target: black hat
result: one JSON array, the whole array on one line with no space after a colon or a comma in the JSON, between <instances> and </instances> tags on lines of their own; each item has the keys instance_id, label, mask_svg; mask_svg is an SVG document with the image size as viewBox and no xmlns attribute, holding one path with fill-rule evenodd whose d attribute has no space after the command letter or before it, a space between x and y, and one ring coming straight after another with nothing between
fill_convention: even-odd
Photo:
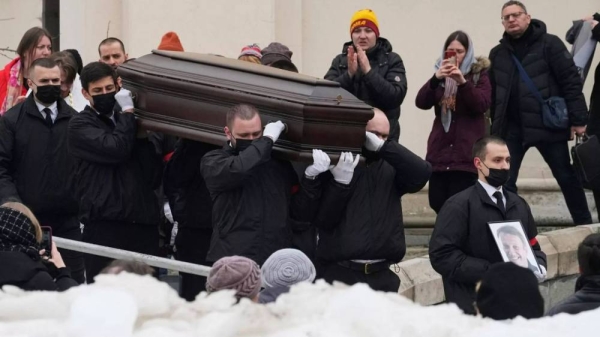
<instances>
[{"instance_id":1,"label":"black hat","mask_svg":"<svg viewBox=\"0 0 600 337\"><path fill-rule=\"evenodd\" d=\"M520 316L529 319L542 317L544 312L544 301L539 290L537 279L531 270L519 266L511 262L493 264L484 275L477 291L476 298L476 304L479 311L483 317L488 317L497 320L503 320L510 319Z\"/></svg>"}]
</instances>

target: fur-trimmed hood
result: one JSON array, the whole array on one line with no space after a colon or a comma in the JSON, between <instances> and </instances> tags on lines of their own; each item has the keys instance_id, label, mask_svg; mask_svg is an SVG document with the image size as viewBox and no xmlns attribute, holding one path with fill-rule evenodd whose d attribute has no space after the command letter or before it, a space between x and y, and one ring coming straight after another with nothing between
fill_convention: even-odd
<instances>
[{"instance_id":1,"label":"fur-trimmed hood","mask_svg":"<svg viewBox=\"0 0 600 337\"><path fill-rule=\"evenodd\" d=\"M476 58L476 62L473 63L471 67L471 73L475 74L481 72L490 68L491 64L490 59L484 56L479 56L477 57Z\"/></svg>"}]
</instances>

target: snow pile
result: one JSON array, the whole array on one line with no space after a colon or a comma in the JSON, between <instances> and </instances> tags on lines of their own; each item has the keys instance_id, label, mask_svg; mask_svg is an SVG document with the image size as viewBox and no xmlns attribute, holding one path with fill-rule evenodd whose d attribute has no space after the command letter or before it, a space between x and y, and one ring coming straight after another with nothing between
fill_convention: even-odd
<instances>
[{"instance_id":1,"label":"snow pile","mask_svg":"<svg viewBox=\"0 0 600 337\"><path fill-rule=\"evenodd\" d=\"M446 336L474 337L539 336L584 336L596 331L600 310L573 316L564 315L529 321L519 318L509 322L498 322L464 315L453 305L422 307L398 295L375 292L363 285L348 287L341 285L331 286L324 283L298 285L287 294L281 296L276 303L265 305L255 304L245 300L234 306L233 292L222 292L207 296L203 293L192 303L184 302L168 285L147 277L123 274L99 276L95 285L73 288L64 293L38 292L25 292L13 287L5 287L0 294L0 336L89 337L103 336L114 337L134 336L138 337L239 336L309 336L313 337L395 336L425 337Z\"/></svg>"}]
</instances>

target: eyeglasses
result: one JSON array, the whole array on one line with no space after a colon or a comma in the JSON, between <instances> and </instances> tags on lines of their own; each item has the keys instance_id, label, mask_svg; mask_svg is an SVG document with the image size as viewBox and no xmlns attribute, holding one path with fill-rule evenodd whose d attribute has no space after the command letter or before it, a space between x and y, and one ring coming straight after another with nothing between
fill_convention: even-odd
<instances>
[{"instance_id":1,"label":"eyeglasses","mask_svg":"<svg viewBox=\"0 0 600 337\"><path fill-rule=\"evenodd\" d=\"M501 15L501 20L505 22L510 20L511 18L511 17L516 19L520 17L523 14L525 14L525 12L521 11L519 12L518 12L502 16Z\"/></svg>"}]
</instances>

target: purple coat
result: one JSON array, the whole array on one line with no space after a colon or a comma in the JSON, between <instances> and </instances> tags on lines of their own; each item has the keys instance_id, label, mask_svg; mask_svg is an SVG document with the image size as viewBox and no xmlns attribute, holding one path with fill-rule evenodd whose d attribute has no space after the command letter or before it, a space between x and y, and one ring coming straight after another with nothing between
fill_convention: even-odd
<instances>
[{"instance_id":1,"label":"purple coat","mask_svg":"<svg viewBox=\"0 0 600 337\"><path fill-rule=\"evenodd\" d=\"M476 173L472 156L472 145L486 134L485 127L484 113L490 108L492 90L487 70L490 65L488 58L477 57L477 62L472 65L472 70L466 78L467 82L463 85L459 86L456 97L456 111L452 111L452 122L448 132L445 132L440 118L441 110L440 102L444 93L444 88L440 84L433 90L430 78L420 90L416 98L416 107L427 111L433 107L436 115L428 141L426 160L432 165L434 172L457 171L464 171ZM474 82L473 74L480 74L476 85Z\"/></svg>"}]
</instances>

